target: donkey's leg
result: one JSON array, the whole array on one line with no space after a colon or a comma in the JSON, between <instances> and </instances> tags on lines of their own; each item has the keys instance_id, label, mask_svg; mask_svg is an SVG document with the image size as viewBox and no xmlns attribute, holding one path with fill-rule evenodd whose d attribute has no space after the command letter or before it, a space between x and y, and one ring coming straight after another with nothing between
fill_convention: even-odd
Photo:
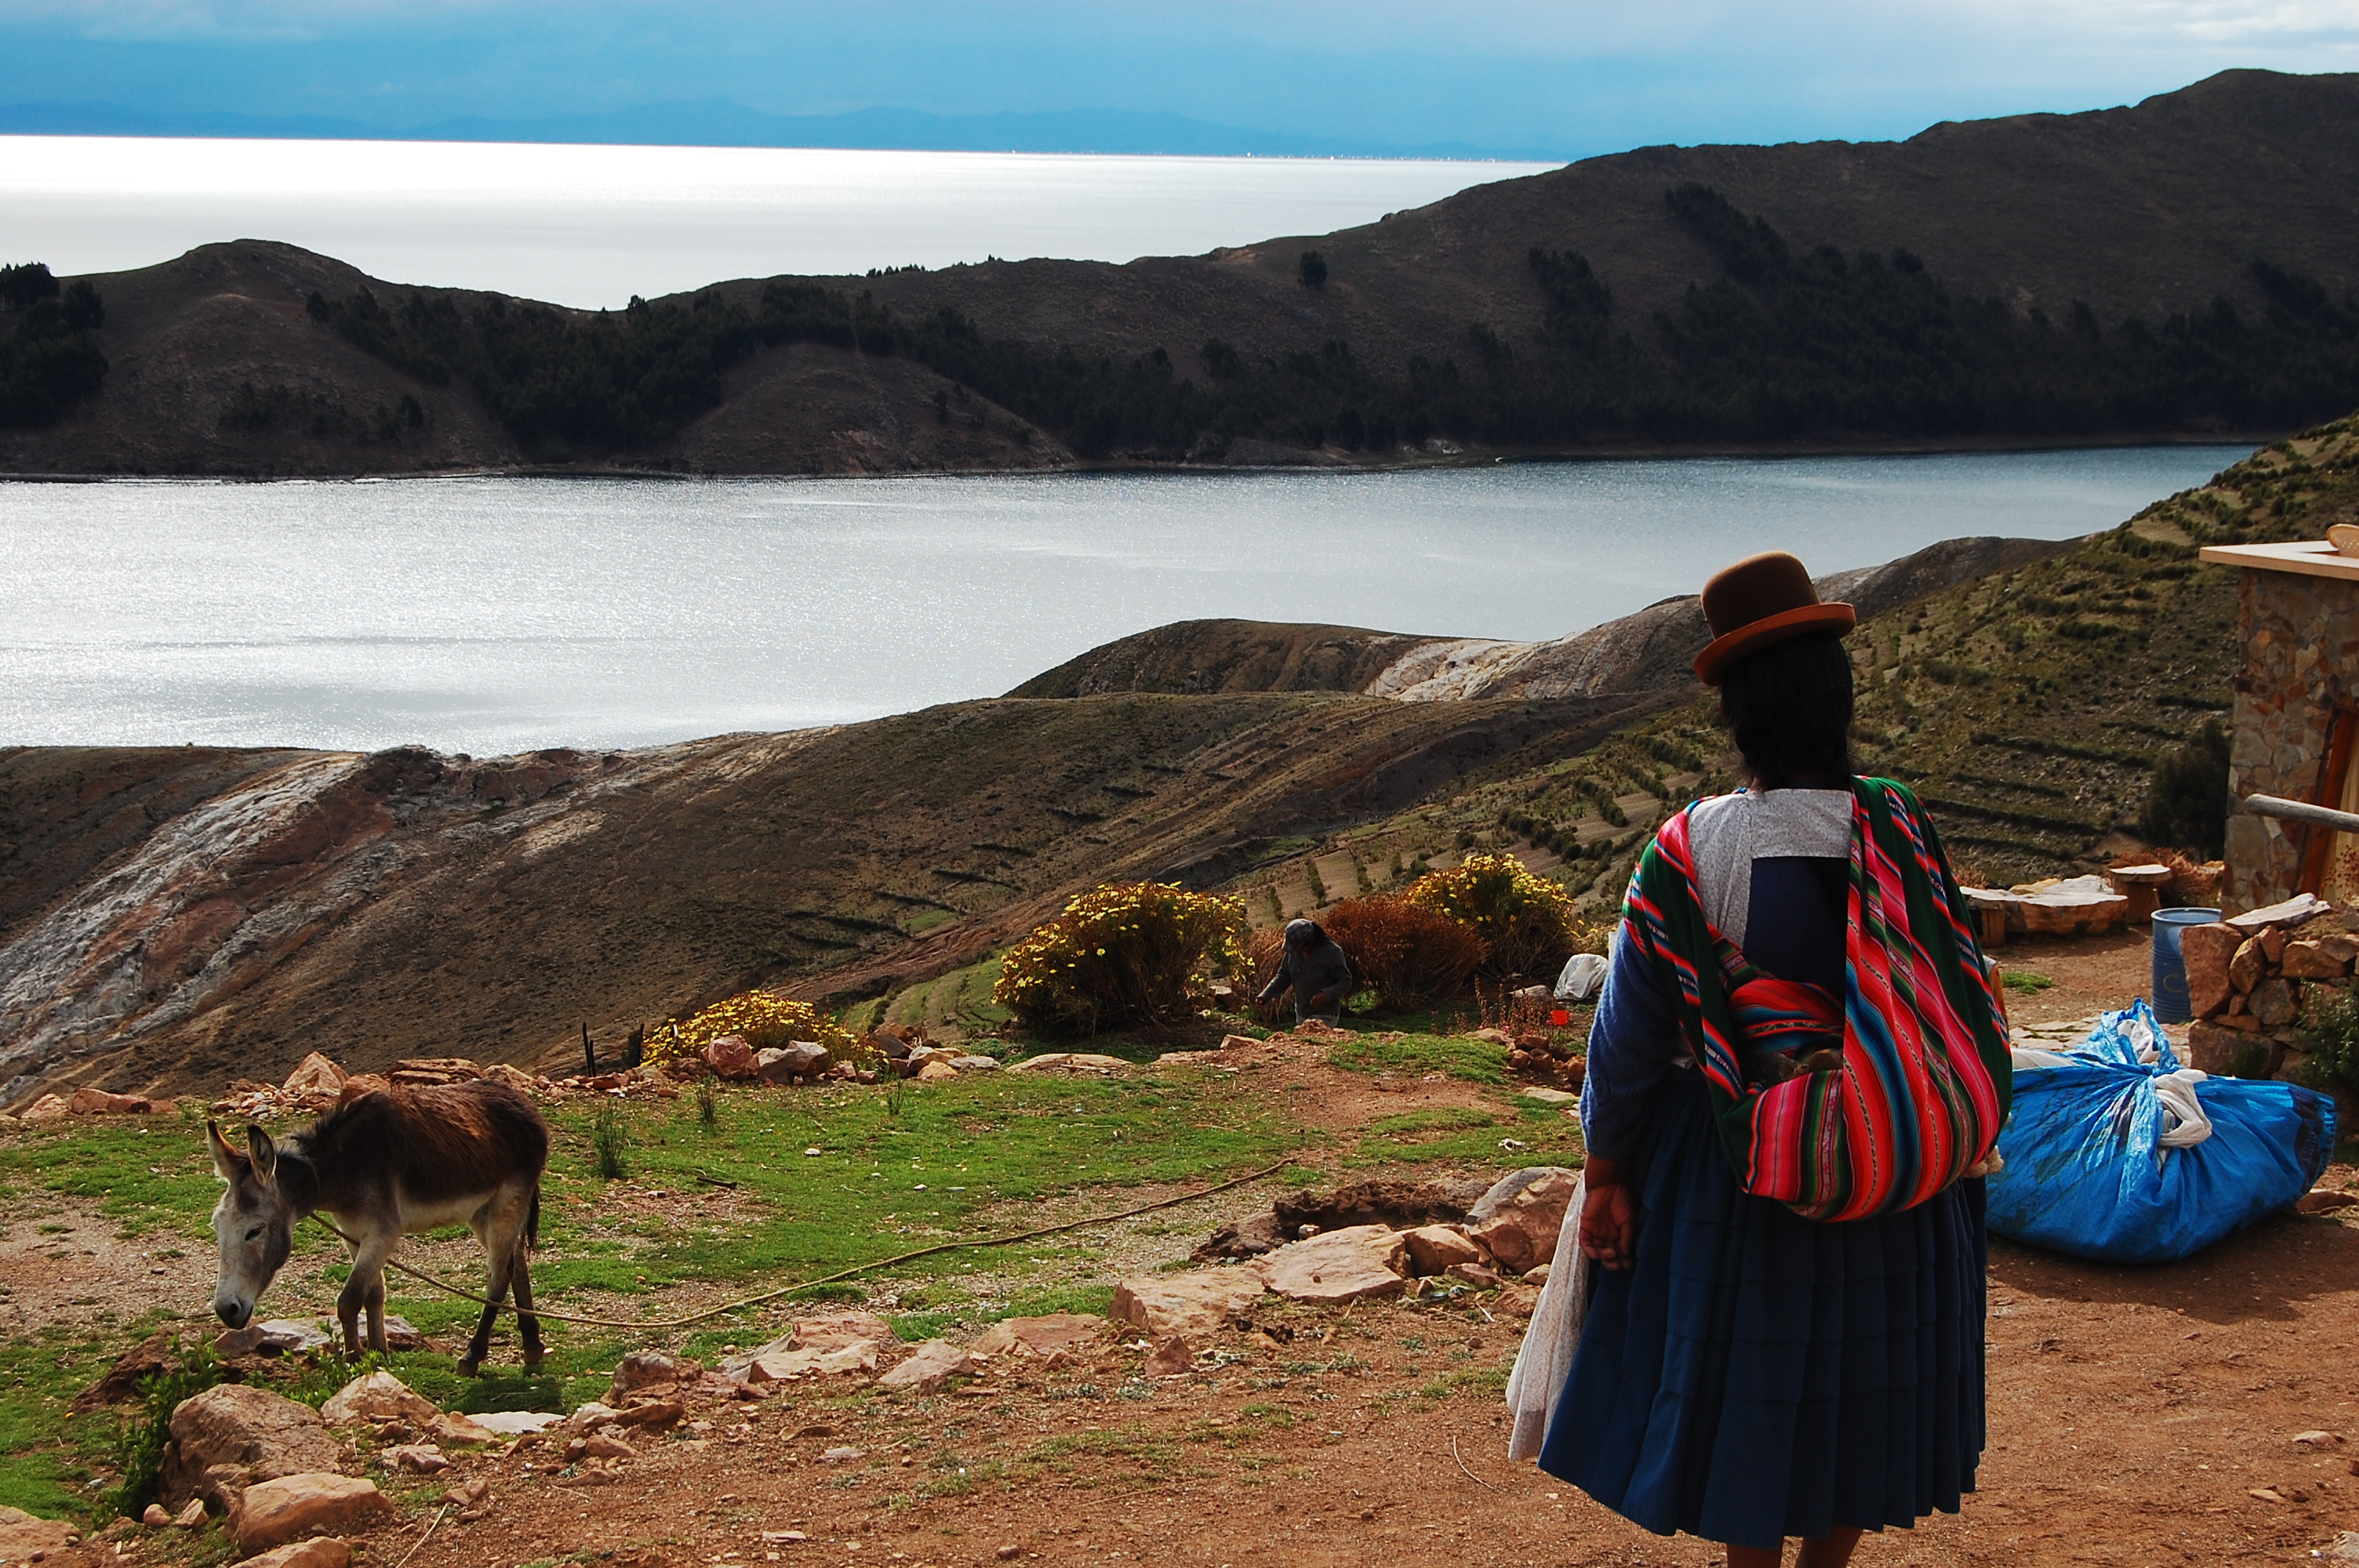
<instances>
[{"instance_id":1,"label":"donkey's leg","mask_svg":"<svg viewBox=\"0 0 2359 1568\"><path fill-rule=\"evenodd\" d=\"M492 1329L510 1286L520 1240L512 1215L501 1212L502 1207L495 1199L485 1204L469 1221L470 1228L485 1252L487 1266L484 1309L467 1351L456 1367L462 1376L475 1376L488 1350Z\"/></svg>"},{"instance_id":2,"label":"donkey's leg","mask_svg":"<svg viewBox=\"0 0 2359 1568\"><path fill-rule=\"evenodd\" d=\"M524 1367L527 1371L536 1370L545 1357L538 1320L533 1310L534 1303L523 1237L516 1238L512 1279L523 1347Z\"/></svg>"},{"instance_id":3,"label":"donkey's leg","mask_svg":"<svg viewBox=\"0 0 2359 1568\"><path fill-rule=\"evenodd\" d=\"M383 1350L381 1314L383 1266L397 1238L374 1229L363 1233L353 1254L350 1274L337 1299L337 1313L343 1334L345 1355L356 1358L361 1353L359 1321L361 1311L374 1300L377 1304L372 1311L370 1347Z\"/></svg>"},{"instance_id":4,"label":"donkey's leg","mask_svg":"<svg viewBox=\"0 0 2359 1568\"><path fill-rule=\"evenodd\" d=\"M371 1351L381 1356L389 1352L384 1324L386 1294L383 1274L381 1270L368 1292L364 1304L367 1321L367 1345Z\"/></svg>"}]
</instances>

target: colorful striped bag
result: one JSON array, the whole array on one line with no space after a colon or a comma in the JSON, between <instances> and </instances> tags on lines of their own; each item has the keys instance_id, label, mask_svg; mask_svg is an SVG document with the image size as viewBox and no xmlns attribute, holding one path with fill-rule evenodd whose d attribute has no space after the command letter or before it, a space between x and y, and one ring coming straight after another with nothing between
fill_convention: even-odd
<instances>
[{"instance_id":1,"label":"colorful striped bag","mask_svg":"<svg viewBox=\"0 0 2359 1568\"><path fill-rule=\"evenodd\" d=\"M1670 817L1642 859L1625 905L1622 935L1655 964L1711 1092L1722 1143L1746 1193L1776 1199L1812 1220L1854 1220L1906 1209L1937 1195L1990 1153L2008 1113L2012 1077L2005 1019L1974 938L1972 913L1958 891L1932 825L1908 787L1888 779L1854 779L1844 996L1764 974L1709 923L1697 891L1687 811Z\"/></svg>"}]
</instances>

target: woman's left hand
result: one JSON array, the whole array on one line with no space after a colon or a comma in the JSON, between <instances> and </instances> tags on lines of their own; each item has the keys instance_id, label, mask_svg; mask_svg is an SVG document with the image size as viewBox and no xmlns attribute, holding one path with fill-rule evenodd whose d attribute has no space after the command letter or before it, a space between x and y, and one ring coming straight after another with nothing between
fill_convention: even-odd
<instances>
[{"instance_id":1,"label":"woman's left hand","mask_svg":"<svg viewBox=\"0 0 2359 1568\"><path fill-rule=\"evenodd\" d=\"M1579 1228L1579 1243L1583 1253L1598 1261L1603 1268L1617 1271L1628 1271L1635 1263L1638 1212L1636 1199L1621 1162L1593 1159L1585 1169L1585 1195Z\"/></svg>"}]
</instances>

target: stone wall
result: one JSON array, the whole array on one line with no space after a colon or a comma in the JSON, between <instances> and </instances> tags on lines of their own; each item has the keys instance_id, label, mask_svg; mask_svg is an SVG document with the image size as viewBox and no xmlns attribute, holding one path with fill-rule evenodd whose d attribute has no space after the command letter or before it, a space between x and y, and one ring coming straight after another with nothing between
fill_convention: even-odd
<instances>
[{"instance_id":1,"label":"stone wall","mask_svg":"<svg viewBox=\"0 0 2359 1568\"><path fill-rule=\"evenodd\" d=\"M2230 786L2234 801L2256 792L2306 802L2316 797L2337 707L2359 699L2359 581L2247 568L2241 571L2240 618L2243 656L2236 677ZM2278 903L2296 892L2304 830L2236 810L2228 820L2222 898L2223 912L2233 914Z\"/></svg>"},{"instance_id":2,"label":"stone wall","mask_svg":"<svg viewBox=\"0 0 2359 1568\"><path fill-rule=\"evenodd\" d=\"M2331 928L2335 923L2315 901L2304 900L2300 908L2288 905L2288 918L2265 924L2267 910L2239 925L2222 923L2185 928L2180 936L2194 1020L2188 1033L2188 1065L2212 1074L2245 1077L2299 1076L2306 1062L2299 1025L2315 987L2349 988L2359 952L2359 938Z\"/></svg>"}]
</instances>

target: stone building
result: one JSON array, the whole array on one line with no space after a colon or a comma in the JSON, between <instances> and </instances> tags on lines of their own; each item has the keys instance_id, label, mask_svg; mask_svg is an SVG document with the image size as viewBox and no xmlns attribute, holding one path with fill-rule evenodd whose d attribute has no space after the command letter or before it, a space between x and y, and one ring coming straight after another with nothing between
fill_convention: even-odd
<instances>
[{"instance_id":1,"label":"stone building","mask_svg":"<svg viewBox=\"0 0 2359 1568\"><path fill-rule=\"evenodd\" d=\"M2240 568L2240 626L2243 654L2235 680L2229 797L2235 803L2255 793L2359 812L2359 767L2352 766L2359 733L2359 558L2346 557L2323 540L2204 547L2202 561ZM2236 810L2228 820L2221 894L2223 913L2232 915L2279 903L2301 892L2315 892L2343 911L2359 910L2359 838Z\"/></svg>"}]
</instances>

